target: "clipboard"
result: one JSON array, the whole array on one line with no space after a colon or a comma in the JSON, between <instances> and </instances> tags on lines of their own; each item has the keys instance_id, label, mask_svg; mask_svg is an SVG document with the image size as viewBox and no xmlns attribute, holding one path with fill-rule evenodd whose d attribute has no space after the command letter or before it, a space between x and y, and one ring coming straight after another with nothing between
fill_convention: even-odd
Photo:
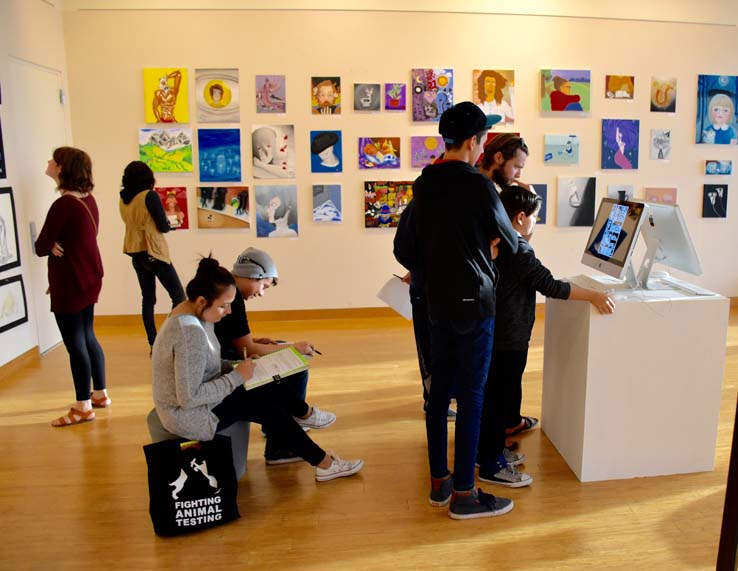
<instances>
[{"instance_id":1,"label":"clipboard","mask_svg":"<svg viewBox=\"0 0 738 571\"><path fill-rule=\"evenodd\" d=\"M255 369L252 377L244 382L244 386L247 391L272 382L279 381L285 377L308 369L308 359L292 346L254 358Z\"/></svg>"}]
</instances>

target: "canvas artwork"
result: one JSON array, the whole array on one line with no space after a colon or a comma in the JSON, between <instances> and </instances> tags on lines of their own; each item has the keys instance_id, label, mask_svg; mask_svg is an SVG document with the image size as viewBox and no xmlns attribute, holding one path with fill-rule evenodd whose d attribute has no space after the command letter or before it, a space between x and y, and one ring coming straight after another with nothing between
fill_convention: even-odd
<instances>
[{"instance_id":1,"label":"canvas artwork","mask_svg":"<svg viewBox=\"0 0 738 571\"><path fill-rule=\"evenodd\" d=\"M187 69L183 68L144 68L145 123L189 123Z\"/></svg>"},{"instance_id":2,"label":"canvas artwork","mask_svg":"<svg viewBox=\"0 0 738 571\"><path fill-rule=\"evenodd\" d=\"M579 165L579 153L580 143L578 135L547 135L544 135L544 164L553 165Z\"/></svg>"},{"instance_id":3,"label":"canvas artwork","mask_svg":"<svg viewBox=\"0 0 738 571\"><path fill-rule=\"evenodd\" d=\"M676 111L677 85L677 79L673 77L657 77L653 76L651 80L650 103L650 110L653 112L668 112L672 113Z\"/></svg>"},{"instance_id":4,"label":"canvas artwork","mask_svg":"<svg viewBox=\"0 0 738 571\"><path fill-rule=\"evenodd\" d=\"M255 83L256 95L256 113L286 113L286 77L283 75L256 75Z\"/></svg>"},{"instance_id":5,"label":"canvas artwork","mask_svg":"<svg viewBox=\"0 0 738 571\"><path fill-rule=\"evenodd\" d=\"M391 169L400 168L400 137L360 137L358 145L359 163L359 169Z\"/></svg>"},{"instance_id":6,"label":"canvas artwork","mask_svg":"<svg viewBox=\"0 0 738 571\"><path fill-rule=\"evenodd\" d=\"M633 99L634 95L635 77L633 76L606 75L605 81L606 97L609 99Z\"/></svg>"},{"instance_id":7,"label":"canvas artwork","mask_svg":"<svg viewBox=\"0 0 738 571\"><path fill-rule=\"evenodd\" d=\"M0 280L0 333L16 327L28 321L28 315L24 284L21 275L18 275Z\"/></svg>"},{"instance_id":8,"label":"canvas artwork","mask_svg":"<svg viewBox=\"0 0 738 571\"><path fill-rule=\"evenodd\" d=\"M650 158L653 160L670 160L671 156L672 141L671 134L671 129L651 129L650 150Z\"/></svg>"},{"instance_id":9,"label":"canvas artwork","mask_svg":"<svg viewBox=\"0 0 738 571\"><path fill-rule=\"evenodd\" d=\"M169 128L163 129L145 128L139 130L139 158L151 168L153 172L168 173L193 172L192 142L192 132L190 128Z\"/></svg>"},{"instance_id":10,"label":"canvas artwork","mask_svg":"<svg viewBox=\"0 0 738 571\"><path fill-rule=\"evenodd\" d=\"M613 198L619 200L634 200L635 194L634 185L630 184L608 184L607 189L607 198Z\"/></svg>"},{"instance_id":11,"label":"canvas artwork","mask_svg":"<svg viewBox=\"0 0 738 571\"><path fill-rule=\"evenodd\" d=\"M645 201L663 204L675 205L677 202L677 189L673 187L666 187L662 188L652 187L646 187L644 190Z\"/></svg>"},{"instance_id":12,"label":"canvas artwork","mask_svg":"<svg viewBox=\"0 0 738 571\"><path fill-rule=\"evenodd\" d=\"M239 71L235 68L231 69L207 69L195 69L195 88L197 115L198 121L204 123L240 123Z\"/></svg>"},{"instance_id":13,"label":"canvas artwork","mask_svg":"<svg viewBox=\"0 0 738 571\"><path fill-rule=\"evenodd\" d=\"M541 111L564 111L590 111L590 70L575 70L541 69Z\"/></svg>"},{"instance_id":14,"label":"canvas artwork","mask_svg":"<svg viewBox=\"0 0 738 571\"><path fill-rule=\"evenodd\" d=\"M16 267L20 266L20 254L17 221L12 188L8 187L4 188L0 188L0 272Z\"/></svg>"},{"instance_id":15,"label":"canvas artwork","mask_svg":"<svg viewBox=\"0 0 738 571\"><path fill-rule=\"evenodd\" d=\"M311 172L315 173L334 172L342 172L342 138L341 131L311 131L310 136L311 168Z\"/></svg>"},{"instance_id":16,"label":"canvas artwork","mask_svg":"<svg viewBox=\"0 0 738 571\"><path fill-rule=\"evenodd\" d=\"M728 175L732 174L732 160L707 160L705 163L705 175Z\"/></svg>"},{"instance_id":17,"label":"canvas artwork","mask_svg":"<svg viewBox=\"0 0 738 571\"><path fill-rule=\"evenodd\" d=\"M727 218L728 185L705 184L703 188L703 201L702 216L705 218Z\"/></svg>"},{"instance_id":18,"label":"canvas artwork","mask_svg":"<svg viewBox=\"0 0 738 571\"><path fill-rule=\"evenodd\" d=\"M196 188L197 208L197 216L198 228L231 228L246 229L250 228L249 190L247 186L218 187L202 186Z\"/></svg>"},{"instance_id":19,"label":"canvas artwork","mask_svg":"<svg viewBox=\"0 0 738 571\"><path fill-rule=\"evenodd\" d=\"M254 178L261 179L288 178L295 178L296 168L296 153L295 146L294 125L254 125L252 133L252 154L254 170Z\"/></svg>"},{"instance_id":20,"label":"canvas artwork","mask_svg":"<svg viewBox=\"0 0 738 571\"><path fill-rule=\"evenodd\" d=\"M536 216L536 224L546 224L547 216L547 184L536 183L536 184L531 185L537 195L541 197L542 201Z\"/></svg>"},{"instance_id":21,"label":"canvas artwork","mask_svg":"<svg viewBox=\"0 0 738 571\"><path fill-rule=\"evenodd\" d=\"M240 129L198 129L199 164L200 182L240 182L242 177L240 133Z\"/></svg>"},{"instance_id":22,"label":"canvas artwork","mask_svg":"<svg viewBox=\"0 0 738 571\"><path fill-rule=\"evenodd\" d=\"M412 199L412 181L365 181L364 186L365 208L365 228L396 227L400 217L407 205Z\"/></svg>"},{"instance_id":23,"label":"canvas artwork","mask_svg":"<svg viewBox=\"0 0 738 571\"><path fill-rule=\"evenodd\" d=\"M445 144L441 136L411 136L411 168L422 168L434 162L445 150Z\"/></svg>"},{"instance_id":24,"label":"canvas artwork","mask_svg":"<svg viewBox=\"0 0 738 571\"><path fill-rule=\"evenodd\" d=\"M169 224L172 229L189 229L187 198L186 187L157 187L153 188L160 198Z\"/></svg>"},{"instance_id":25,"label":"canvas artwork","mask_svg":"<svg viewBox=\"0 0 738 571\"><path fill-rule=\"evenodd\" d=\"M558 182L557 225L562 227L579 226L590 226L594 223L596 190L596 177L559 177Z\"/></svg>"},{"instance_id":26,"label":"canvas artwork","mask_svg":"<svg viewBox=\"0 0 738 571\"><path fill-rule=\"evenodd\" d=\"M311 78L311 98L312 114L323 115L335 115L341 113L341 92L340 77L334 76L326 77L320 76Z\"/></svg>"},{"instance_id":27,"label":"canvas artwork","mask_svg":"<svg viewBox=\"0 0 738 571\"><path fill-rule=\"evenodd\" d=\"M313 202L313 220L316 222L342 222L341 188L341 184L316 184L312 186Z\"/></svg>"},{"instance_id":28,"label":"canvas artwork","mask_svg":"<svg viewBox=\"0 0 738 571\"><path fill-rule=\"evenodd\" d=\"M0 179L8 178L7 177L6 164L2 133L2 126L0 122Z\"/></svg>"},{"instance_id":29,"label":"canvas artwork","mask_svg":"<svg viewBox=\"0 0 738 571\"><path fill-rule=\"evenodd\" d=\"M453 105L453 69L412 69L411 75L412 81L412 111L413 121L439 121L442 113Z\"/></svg>"},{"instance_id":30,"label":"canvas artwork","mask_svg":"<svg viewBox=\"0 0 738 571\"><path fill-rule=\"evenodd\" d=\"M269 186L255 186L257 237L263 238L298 237L297 185L269 185Z\"/></svg>"},{"instance_id":31,"label":"canvas artwork","mask_svg":"<svg viewBox=\"0 0 738 571\"><path fill-rule=\"evenodd\" d=\"M638 168L639 146L639 120L602 119L601 168L606 169L624 169L629 170Z\"/></svg>"},{"instance_id":32,"label":"canvas artwork","mask_svg":"<svg viewBox=\"0 0 738 571\"><path fill-rule=\"evenodd\" d=\"M354 111L380 111L381 105L381 85L372 83L354 83Z\"/></svg>"},{"instance_id":33,"label":"canvas artwork","mask_svg":"<svg viewBox=\"0 0 738 571\"><path fill-rule=\"evenodd\" d=\"M696 144L725 144L734 145L738 144L738 138L736 120L736 105L738 101L738 76L698 75L697 102L696 135Z\"/></svg>"},{"instance_id":34,"label":"canvas artwork","mask_svg":"<svg viewBox=\"0 0 738 571\"><path fill-rule=\"evenodd\" d=\"M385 83L385 110L400 111L406 110L407 105L406 84L404 83Z\"/></svg>"},{"instance_id":35,"label":"canvas artwork","mask_svg":"<svg viewBox=\"0 0 738 571\"><path fill-rule=\"evenodd\" d=\"M502 117L500 125L510 125L514 123L514 70L473 70L472 82L473 102L479 106L486 114L496 114Z\"/></svg>"}]
</instances>

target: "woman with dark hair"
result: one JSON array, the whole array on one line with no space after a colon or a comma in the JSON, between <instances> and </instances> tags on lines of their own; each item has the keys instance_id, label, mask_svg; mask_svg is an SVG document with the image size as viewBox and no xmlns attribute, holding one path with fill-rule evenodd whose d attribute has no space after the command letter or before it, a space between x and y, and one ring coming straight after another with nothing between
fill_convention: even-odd
<instances>
[{"instance_id":1,"label":"woman with dark hair","mask_svg":"<svg viewBox=\"0 0 738 571\"><path fill-rule=\"evenodd\" d=\"M316 467L316 480L325 481L356 474L363 466L363 460L345 460L325 452L311 440L293 417L307 417L311 409L305 401L289 400L279 383L270 383L246 392L242 383L253 375L254 365L252 359L246 359L233 368L228 361L220 361L220 345L214 333L214 324L230 313L230 306L236 295L236 283L232 275L212 257L201 259L195 276L186 287L187 299L176 307L164 323L153 347L153 398L158 415L165 429L181 437L193 440L211 440L217 431L225 429L236 421L244 420L260 423L267 436L267 445L292 451L294 460L301 458Z\"/></svg>"},{"instance_id":2,"label":"woman with dark hair","mask_svg":"<svg viewBox=\"0 0 738 571\"><path fill-rule=\"evenodd\" d=\"M46 174L56 182L60 196L51 206L35 246L37 256L48 256L48 275L51 306L69 357L77 401L66 414L52 421L52 426L61 427L95 420L94 407L103 408L112 404L106 390L104 353L94 333L94 308L102 285L103 267L96 239L99 225L99 212L92 193L93 187L91 158L84 151L70 147L61 147L55 150L47 165Z\"/></svg>"},{"instance_id":3,"label":"woman with dark hair","mask_svg":"<svg viewBox=\"0 0 738 571\"><path fill-rule=\"evenodd\" d=\"M173 308L185 299L185 293L170 257L169 250L164 234L170 231L170 226L159 197L153 190L155 182L152 170L143 161L133 161L124 169L119 207L121 216L125 224L125 233L123 251L130 256L140 286L142 297L142 317L149 345L153 346L157 332L154 317L154 310L156 302L156 278L165 287L171 299Z\"/></svg>"}]
</instances>

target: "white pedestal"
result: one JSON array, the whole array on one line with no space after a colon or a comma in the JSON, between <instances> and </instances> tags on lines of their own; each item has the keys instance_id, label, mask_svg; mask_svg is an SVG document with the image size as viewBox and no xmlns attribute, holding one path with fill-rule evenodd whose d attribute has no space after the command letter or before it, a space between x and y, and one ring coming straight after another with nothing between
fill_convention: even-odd
<instances>
[{"instance_id":1,"label":"white pedestal","mask_svg":"<svg viewBox=\"0 0 738 571\"><path fill-rule=\"evenodd\" d=\"M580 480L591 481L705 471L713 470L730 302L722 296L688 296L674 290L613 295L617 307L614 315L602 316L587 302L547 300L545 318L542 429Z\"/></svg>"}]
</instances>

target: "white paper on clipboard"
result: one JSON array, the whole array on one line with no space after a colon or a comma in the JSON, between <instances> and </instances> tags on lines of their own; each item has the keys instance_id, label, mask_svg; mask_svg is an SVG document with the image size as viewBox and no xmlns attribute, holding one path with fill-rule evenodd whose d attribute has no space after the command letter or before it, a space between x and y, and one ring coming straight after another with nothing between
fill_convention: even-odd
<instances>
[{"instance_id":1,"label":"white paper on clipboard","mask_svg":"<svg viewBox=\"0 0 738 571\"><path fill-rule=\"evenodd\" d=\"M378 292L377 297L398 313L408 320L412 320L412 309L409 291L409 285L393 275Z\"/></svg>"}]
</instances>

